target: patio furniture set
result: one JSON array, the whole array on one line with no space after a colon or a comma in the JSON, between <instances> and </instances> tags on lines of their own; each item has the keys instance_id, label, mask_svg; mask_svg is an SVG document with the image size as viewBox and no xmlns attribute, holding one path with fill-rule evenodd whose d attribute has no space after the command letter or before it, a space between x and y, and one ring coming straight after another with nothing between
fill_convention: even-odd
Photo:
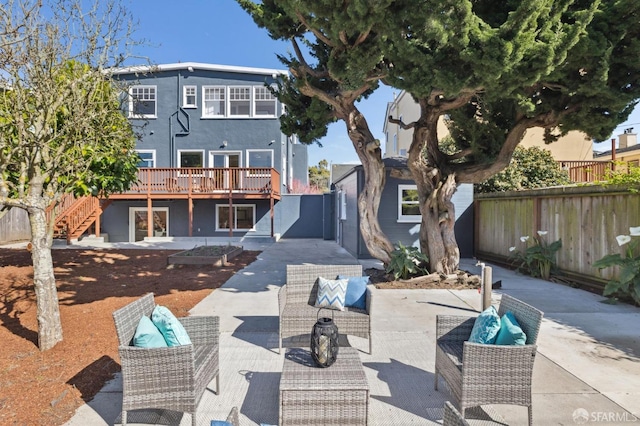
<instances>
[{"instance_id":1,"label":"patio furniture set","mask_svg":"<svg viewBox=\"0 0 640 426\"><path fill-rule=\"evenodd\" d=\"M353 307L330 311L342 337L337 358L329 368L321 368L315 362L309 350L310 334L318 317L316 305L319 277L362 277L362 265L288 265L285 285L279 290L279 354L286 346L279 388L279 425L364 425L368 424L369 388L364 370L357 350L349 346L345 334L367 338L372 353L371 324L372 291L367 287L365 308ZM437 315L436 338L435 387L437 391L439 376L445 381L454 403L447 402L444 408L443 425L468 425L464 417L466 408L487 404L510 404L526 406L532 423L531 381L536 350L536 341L542 317L542 312L506 294L502 298L498 312L501 316L510 311L526 335L526 343L518 345L477 344L469 342L477 318L465 316ZM127 411L146 408L167 409L190 413L195 426L196 408L209 382L216 377L216 394L220 392L218 363L219 341L219 317L188 317L179 319L191 339L192 344L151 349L132 346L132 340L141 316L150 316L154 308L153 294L149 294L114 312L122 368L123 386L122 424L126 425ZM237 425L238 413L235 407L227 420L228 424Z\"/></svg>"}]
</instances>

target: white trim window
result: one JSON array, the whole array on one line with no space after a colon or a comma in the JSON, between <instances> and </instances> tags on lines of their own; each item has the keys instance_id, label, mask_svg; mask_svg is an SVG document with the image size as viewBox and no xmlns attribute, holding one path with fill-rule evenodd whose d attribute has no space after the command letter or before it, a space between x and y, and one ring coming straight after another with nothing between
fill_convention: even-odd
<instances>
[{"instance_id":1,"label":"white trim window","mask_svg":"<svg viewBox=\"0 0 640 426\"><path fill-rule=\"evenodd\" d=\"M263 86L254 86L254 117L276 117L276 98L267 87Z\"/></svg>"},{"instance_id":2,"label":"white trim window","mask_svg":"<svg viewBox=\"0 0 640 426\"><path fill-rule=\"evenodd\" d=\"M398 222L420 223L422 221L422 217L420 214L420 201L418 197L418 187L415 185L398 185Z\"/></svg>"},{"instance_id":3,"label":"white trim window","mask_svg":"<svg viewBox=\"0 0 640 426\"><path fill-rule=\"evenodd\" d=\"M156 150L136 150L136 151L140 158L140 160L137 165L138 168L156 168Z\"/></svg>"},{"instance_id":4,"label":"white trim window","mask_svg":"<svg viewBox=\"0 0 640 426\"><path fill-rule=\"evenodd\" d=\"M253 204L233 204L231 208L232 213L231 217L232 229L234 231L248 231L254 229L255 225L256 206ZM229 231L229 204L216 204L216 231Z\"/></svg>"},{"instance_id":5,"label":"white trim window","mask_svg":"<svg viewBox=\"0 0 640 426\"><path fill-rule=\"evenodd\" d=\"M183 108L197 108L197 87L192 85L184 85L183 88Z\"/></svg>"},{"instance_id":6,"label":"white trim window","mask_svg":"<svg viewBox=\"0 0 640 426\"><path fill-rule=\"evenodd\" d=\"M419 203L419 199L416 185L398 185L398 222L421 223L421 217Z\"/></svg>"},{"instance_id":7,"label":"white trim window","mask_svg":"<svg viewBox=\"0 0 640 426\"><path fill-rule=\"evenodd\" d=\"M203 108L202 117L224 117L226 114L226 87L222 86L203 86Z\"/></svg>"},{"instance_id":8,"label":"white trim window","mask_svg":"<svg viewBox=\"0 0 640 426\"><path fill-rule=\"evenodd\" d=\"M251 86L238 86L236 87L229 87L229 115L237 117L249 117L251 112Z\"/></svg>"},{"instance_id":9,"label":"white trim window","mask_svg":"<svg viewBox=\"0 0 640 426\"><path fill-rule=\"evenodd\" d=\"M142 241L148 236L148 225L147 221L148 217L148 209L145 207L129 207L129 242ZM152 236L159 237L165 237L169 235L169 207L152 207L152 217L153 223Z\"/></svg>"},{"instance_id":10,"label":"white trim window","mask_svg":"<svg viewBox=\"0 0 640 426\"><path fill-rule=\"evenodd\" d=\"M274 160L274 151L269 149L246 149L247 155L246 159L248 168L273 168ZM262 173L253 173L249 171L246 175L250 176L265 175Z\"/></svg>"},{"instance_id":11,"label":"white trim window","mask_svg":"<svg viewBox=\"0 0 640 426\"><path fill-rule=\"evenodd\" d=\"M201 168L205 167L204 162L204 150L177 150L178 158L178 163L179 167L184 168Z\"/></svg>"},{"instance_id":12,"label":"white trim window","mask_svg":"<svg viewBox=\"0 0 640 426\"><path fill-rule=\"evenodd\" d=\"M157 118L157 98L156 100L157 88L155 85L136 85L129 88L129 118Z\"/></svg>"}]
</instances>

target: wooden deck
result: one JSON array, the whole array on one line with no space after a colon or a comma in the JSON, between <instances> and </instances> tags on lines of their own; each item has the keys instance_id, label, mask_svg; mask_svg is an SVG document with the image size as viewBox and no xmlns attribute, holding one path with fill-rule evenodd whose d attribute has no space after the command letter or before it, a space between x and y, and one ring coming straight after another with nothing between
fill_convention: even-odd
<instances>
[{"instance_id":1,"label":"wooden deck","mask_svg":"<svg viewBox=\"0 0 640 426\"><path fill-rule=\"evenodd\" d=\"M130 190L119 194L113 194L108 197L112 200L143 199L271 199L279 200L281 198L280 187L280 173L273 168L141 168L138 174L138 182L132 186Z\"/></svg>"}]
</instances>

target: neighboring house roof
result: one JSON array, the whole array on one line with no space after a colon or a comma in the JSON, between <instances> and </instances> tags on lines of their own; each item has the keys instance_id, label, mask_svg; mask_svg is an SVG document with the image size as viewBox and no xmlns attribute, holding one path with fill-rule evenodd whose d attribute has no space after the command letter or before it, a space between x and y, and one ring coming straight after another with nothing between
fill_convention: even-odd
<instances>
[{"instance_id":1,"label":"neighboring house roof","mask_svg":"<svg viewBox=\"0 0 640 426\"><path fill-rule=\"evenodd\" d=\"M345 177L351 174L357 170L362 170L363 166L360 164L332 164L332 172L331 183L337 183ZM403 157L388 157L382 159L384 165L386 169L399 168L407 168L407 158Z\"/></svg>"},{"instance_id":2,"label":"neighboring house roof","mask_svg":"<svg viewBox=\"0 0 640 426\"><path fill-rule=\"evenodd\" d=\"M150 72L184 70L200 70L226 72L235 73L248 74L269 75L275 77L279 75L288 75L288 71L281 69L273 69L223 65L203 63L193 62L182 62L178 63L153 65L142 65L117 68L110 70L114 74L150 73Z\"/></svg>"},{"instance_id":3,"label":"neighboring house roof","mask_svg":"<svg viewBox=\"0 0 640 426\"><path fill-rule=\"evenodd\" d=\"M633 145L628 147L622 148L616 148L615 153L616 151L616 154L622 153L626 153L636 151L640 151L640 145ZM599 157L610 157L612 154L612 150L607 150L609 151L600 152L596 154L595 152L594 155L594 159L597 159Z\"/></svg>"}]
</instances>

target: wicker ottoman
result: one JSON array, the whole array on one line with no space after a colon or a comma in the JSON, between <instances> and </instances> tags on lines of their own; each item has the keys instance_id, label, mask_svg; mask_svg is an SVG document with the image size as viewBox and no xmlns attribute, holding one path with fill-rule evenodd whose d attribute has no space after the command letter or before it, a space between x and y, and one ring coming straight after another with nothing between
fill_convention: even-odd
<instances>
[{"instance_id":1,"label":"wicker ottoman","mask_svg":"<svg viewBox=\"0 0 640 426\"><path fill-rule=\"evenodd\" d=\"M297 348L290 348L286 350L279 390L280 405L279 414L279 426L294 425L366 425L368 417L369 387L357 350L350 347L340 347L336 362L328 368L320 368L315 365L308 350Z\"/></svg>"}]
</instances>

